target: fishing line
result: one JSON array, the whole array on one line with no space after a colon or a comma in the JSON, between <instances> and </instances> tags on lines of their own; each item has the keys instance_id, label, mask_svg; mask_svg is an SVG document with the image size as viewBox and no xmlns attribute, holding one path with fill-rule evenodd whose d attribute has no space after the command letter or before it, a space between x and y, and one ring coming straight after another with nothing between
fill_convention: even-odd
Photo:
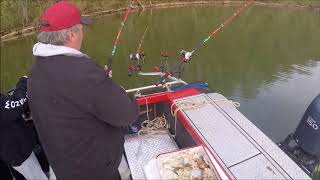
<instances>
[{"instance_id":1,"label":"fishing line","mask_svg":"<svg viewBox=\"0 0 320 180\"><path fill-rule=\"evenodd\" d=\"M227 25L235 18L245 9L250 5L253 4L254 0L249 0L231 16L229 17L214 30L207 38L202 41L190 52L191 54L190 56L203 46L211 39L213 39L217 33L221 30Z\"/></svg>"},{"instance_id":2,"label":"fishing line","mask_svg":"<svg viewBox=\"0 0 320 180\"><path fill-rule=\"evenodd\" d=\"M233 20L245 9L250 5L253 4L254 0L247 0L244 5L239 8L234 14L229 17L222 23L206 38L202 41L191 51L190 52L183 50L180 53L180 62L175 65L171 69L166 71L164 74L156 84L156 85L161 84L164 82L167 77L173 75L175 70L179 69L179 71L180 71L182 66L182 70L184 65L184 64L188 62L194 53L206 44L209 40L214 38L216 34L220 31ZM178 72L179 77L179 79L182 72L180 72Z\"/></svg>"},{"instance_id":3,"label":"fishing line","mask_svg":"<svg viewBox=\"0 0 320 180\"><path fill-rule=\"evenodd\" d=\"M139 44L137 51L137 53L140 53L141 48L146 34L149 28L149 25L148 25L144 32L144 33Z\"/></svg>"}]
</instances>

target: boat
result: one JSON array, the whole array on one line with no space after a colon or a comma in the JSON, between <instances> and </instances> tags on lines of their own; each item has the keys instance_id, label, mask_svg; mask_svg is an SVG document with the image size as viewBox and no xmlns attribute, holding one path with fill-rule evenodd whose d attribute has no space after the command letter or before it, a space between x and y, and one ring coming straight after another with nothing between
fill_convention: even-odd
<instances>
[{"instance_id":1,"label":"boat","mask_svg":"<svg viewBox=\"0 0 320 180\"><path fill-rule=\"evenodd\" d=\"M237 109L239 104L229 100L220 93L210 90L207 83L198 82L189 84L179 78L168 75L169 81L163 83L127 90L128 95L135 96L140 107L140 115L138 120L129 127L125 135L125 159L128 165L132 179L158 179L162 177L159 169L159 163L151 163L158 160L159 155L191 148L195 148L201 146L207 153L216 176L212 179L312 179L309 175L276 144L240 112ZM153 123L158 119L162 119L162 126L145 130L148 123ZM161 73L140 73L140 75L161 75L162 77L166 74ZM200 176L196 179L207 179ZM172 171L177 175L179 173ZM176 176L178 180L180 176ZM189 179L193 179L191 175Z\"/></svg>"},{"instance_id":2,"label":"boat","mask_svg":"<svg viewBox=\"0 0 320 180\"><path fill-rule=\"evenodd\" d=\"M163 83L157 83L147 86L125 90L129 96L134 96L140 107L140 114L138 119L125 130L124 156L119 167L119 171L122 179L168 179L161 176L157 159L164 154L170 154L190 149L196 149L200 147L205 151L206 161L214 173L213 178L205 178L200 174L196 179L311 179L312 172L319 161L319 149L320 93L311 103L294 133L290 134L283 142L276 144L240 112L236 108L241 104L229 100L221 94L210 89L208 84L202 82L188 83L179 78L168 75ZM165 72L139 72L143 76L165 76ZM158 119L158 126L150 127L152 123L156 124ZM182 179L192 179L192 175L187 177ZM8 94L12 94L13 88ZM169 179L180 179L178 177Z\"/></svg>"},{"instance_id":3,"label":"boat","mask_svg":"<svg viewBox=\"0 0 320 180\"><path fill-rule=\"evenodd\" d=\"M142 76L160 76L160 80L151 85L127 90L128 95L136 98L140 108L140 115L138 120L129 127L125 134L125 141L124 146L125 154L119 169L121 175L133 179L311 179L313 171L319 162L320 150L320 136L319 132L320 114L320 95L315 99L306 112L295 132L289 135L283 142L276 144L240 112L236 109L241 104L229 100L221 94L210 89L207 83L199 82L190 84L182 80L184 66L190 62L192 56L211 39L213 39L219 31L233 20L242 11L255 1L249 0L246 3L220 25L206 38L190 51L181 50L179 62L170 68L168 66L168 53L162 51L160 65L152 68L154 72L144 72L145 53L139 50L148 27L143 34L138 50L129 56L130 65L128 69L128 76L132 77L136 72ZM128 13L126 13L123 23L127 18ZM115 47L118 41L117 35ZM130 12L130 7L127 12ZM121 34L121 27L119 33Z\"/></svg>"}]
</instances>

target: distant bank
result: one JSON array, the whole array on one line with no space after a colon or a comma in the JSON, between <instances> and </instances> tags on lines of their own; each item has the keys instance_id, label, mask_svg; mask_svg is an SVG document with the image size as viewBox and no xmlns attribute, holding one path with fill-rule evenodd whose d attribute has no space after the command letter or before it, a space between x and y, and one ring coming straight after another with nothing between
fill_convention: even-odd
<instances>
[{"instance_id":1,"label":"distant bank","mask_svg":"<svg viewBox=\"0 0 320 180\"><path fill-rule=\"evenodd\" d=\"M33 33L38 30L38 21L44 9L55 2L61 1L59 0L25 0L21 1L3 0L1 2L1 41L5 41L14 39L20 36L25 36ZM78 6L84 14L94 17L126 10L128 6L129 0L69 0ZM208 4L212 5L217 4L236 4L243 3L245 0L173 0L137 0L137 4L138 8L158 8L165 7L180 6L204 4ZM255 5L280 6L288 7L309 8L320 12L320 0L255 0Z\"/></svg>"}]
</instances>

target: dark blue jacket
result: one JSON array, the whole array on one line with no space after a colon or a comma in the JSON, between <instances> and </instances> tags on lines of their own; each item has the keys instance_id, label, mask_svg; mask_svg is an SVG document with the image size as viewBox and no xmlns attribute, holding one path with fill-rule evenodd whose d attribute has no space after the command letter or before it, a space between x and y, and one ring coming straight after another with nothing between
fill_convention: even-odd
<instances>
[{"instance_id":1,"label":"dark blue jacket","mask_svg":"<svg viewBox=\"0 0 320 180\"><path fill-rule=\"evenodd\" d=\"M43 57L37 56L31 68L28 83L28 89L29 103L35 125L42 145L44 150L57 178L64 180L75 179L79 180L84 179L94 179L98 180L107 179L112 179L117 172L123 150L124 139L122 129L122 127L129 125L138 118L139 109L136 101L127 96L126 92L108 77L105 70L99 66L92 60L85 56L80 57L67 55L54 55L56 56Z\"/></svg>"},{"instance_id":2,"label":"dark blue jacket","mask_svg":"<svg viewBox=\"0 0 320 180\"><path fill-rule=\"evenodd\" d=\"M17 84L15 90L11 96L1 94L0 106L1 106L0 132L0 159L10 166L18 166L27 159L30 155L37 142L37 137L33 127L25 122L22 116L28 110L27 97L27 78L22 77Z\"/></svg>"}]
</instances>

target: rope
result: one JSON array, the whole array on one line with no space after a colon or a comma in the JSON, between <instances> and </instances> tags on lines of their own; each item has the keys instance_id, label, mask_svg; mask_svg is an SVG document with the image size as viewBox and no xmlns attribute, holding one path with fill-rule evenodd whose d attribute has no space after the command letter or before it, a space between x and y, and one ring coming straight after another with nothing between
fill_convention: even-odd
<instances>
[{"instance_id":1,"label":"rope","mask_svg":"<svg viewBox=\"0 0 320 180\"><path fill-rule=\"evenodd\" d=\"M174 102L171 106L171 112L172 116L176 117L178 111L183 110L199 109L200 108L205 106L205 105L214 103L219 102L227 102L233 106L237 108L240 107L240 104L241 103L226 99L219 99L217 100L208 100L197 102L178 102L180 101ZM175 106L177 107L173 112L173 107Z\"/></svg>"},{"instance_id":2,"label":"rope","mask_svg":"<svg viewBox=\"0 0 320 180\"><path fill-rule=\"evenodd\" d=\"M198 102L192 102L188 101L182 102L177 101L172 104L170 108L172 116L173 116L175 120L174 124L174 134L172 135L169 131L170 125L163 114L162 117L156 117L152 120L150 120L149 116L149 112L148 101L146 97L145 96L147 115L147 120L143 121L141 124L141 128L138 132L138 135L144 136L148 136L156 134L163 134L163 133L171 135L172 137L176 137L177 123L177 113L182 110L186 110L199 109L209 104L211 104L219 102L226 102L233 106L237 108L240 107L240 103L238 102L226 99L210 100L206 100ZM174 111L174 106L178 107ZM144 97L144 96L140 94L140 97Z\"/></svg>"},{"instance_id":3,"label":"rope","mask_svg":"<svg viewBox=\"0 0 320 180\"><path fill-rule=\"evenodd\" d=\"M138 132L138 135L144 136L147 135L149 136L150 135L166 133L164 134L170 134L169 131L170 125L168 124L166 119L164 115L161 117L157 117L152 120L146 120L141 123L141 128Z\"/></svg>"},{"instance_id":4,"label":"rope","mask_svg":"<svg viewBox=\"0 0 320 180\"><path fill-rule=\"evenodd\" d=\"M241 103L226 99L220 99L216 100L208 100L197 102L180 102L178 101L173 103L170 108L171 109L171 113L172 115L175 119L175 131L173 136L176 137L177 121L177 113L182 110L188 110L199 109L209 104L220 102L227 102L231 105L237 108L240 107L240 104ZM175 111L174 109L173 111L175 105L176 107Z\"/></svg>"},{"instance_id":5,"label":"rope","mask_svg":"<svg viewBox=\"0 0 320 180\"><path fill-rule=\"evenodd\" d=\"M147 120L143 121L141 124L141 128L138 132L138 135L143 136L150 136L156 134L167 134L171 135L169 131L170 125L167 121L164 115L161 116L163 117L156 117L152 120L150 120L149 113L149 109L148 100L145 96L146 106L147 116ZM144 96L140 94L140 98Z\"/></svg>"},{"instance_id":6,"label":"rope","mask_svg":"<svg viewBox=\"0 0 320 180\"><path fill-rule=\"evenodd\" d=\"M149 121L150 120L149 115L148 101L148 100L149 99L145 98L146 102L146 106L147 114L147 120Z\"/></svg>"}]
</instances>

